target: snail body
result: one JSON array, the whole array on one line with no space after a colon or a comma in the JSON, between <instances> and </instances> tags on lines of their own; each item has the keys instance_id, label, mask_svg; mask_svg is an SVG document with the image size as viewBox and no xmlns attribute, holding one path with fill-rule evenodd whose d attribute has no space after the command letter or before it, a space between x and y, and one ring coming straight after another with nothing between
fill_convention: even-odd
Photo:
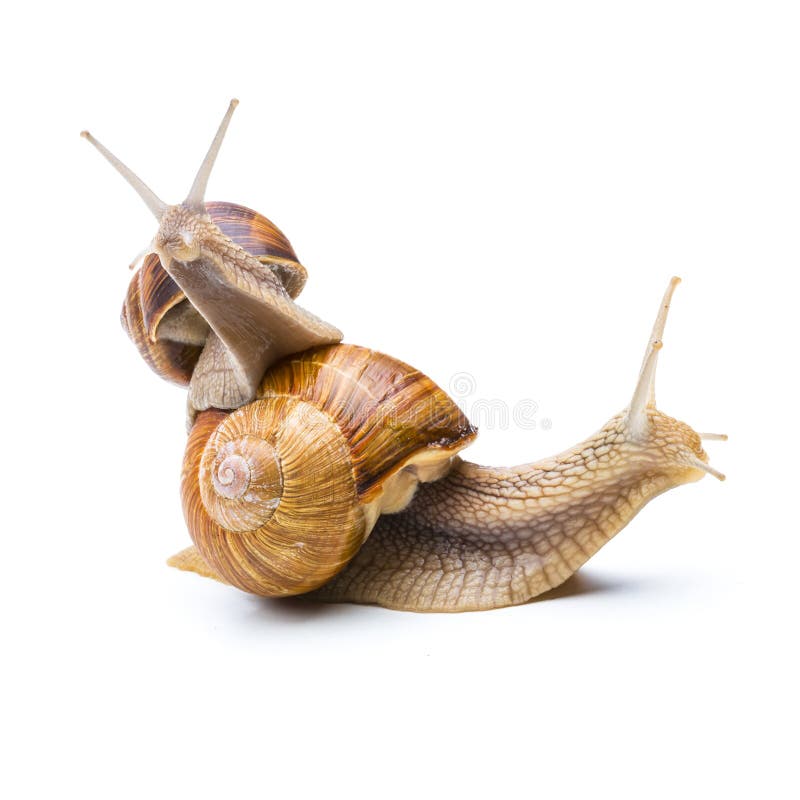
<instances>
[{"instance_id":1,"label":"snail body","mask_svg":"<svg viewBox=\"0 0 800 800\"><path fill-rule=\"evenodd\" d=\"M221 579L246 591L271 596L298 594L320 587L352 559L369 534L380 514L406 507L418 482L436 479L446 472L455 453L477 435L459 408L430 380L404 363L358 346L338 345L310 350L281 362L268 372L258 390L260 398L232 412L202 411L190 432L182 476L182 499L189 530L201 558Z\"/></svg>"},{"instance_id":2,"label":"snail body","mask_svg":"<svg viewBox=\"0 0 800 800\"><path fill-rule=\"evenodd\" d=\"M155 253L148 253L130 283L121 316L122 325L146 362L157 375L178 385L188 387L208 337L209 325L188 301L184 292L162 266L159 256ZM257 212L240 205L228 202L209 202L204 204L208 216L224 235L274 272L291 298L298 296L306 282L307 272L299 262L288 240L278 228Z\"/></svg>"},{"instance_id":3,"label":"snail body","mask_svg":"<svg viewBox=\"0 0 800 800\"><path fill-rule=\"evenodd\" d=\"M85 134L133 186L159 220L159 230L133 278L123 307L122 324L147 363L162 377L189 389L189 432L181 479L181 498L193 545L169 559L170 564L266 597L305 594L320 600L362 602L415 611L477 610L522 603L564 582L656 495L709 473L723 479L708 463L701 439L725 437L699 433L655 408L655 369L676 277L671 280L657 316L630 404L585 442L555 457L513 468L490 468L463 461L458 453L476 437L476 430L455 404L432 380L397 359L359 346L340 344L340 331L294 303L307 277L286 237L265 217L233 203L204 203L207 179L235 105L233 100L185 202L169 207L95 139Z\"/></svg>"}]
</instances>

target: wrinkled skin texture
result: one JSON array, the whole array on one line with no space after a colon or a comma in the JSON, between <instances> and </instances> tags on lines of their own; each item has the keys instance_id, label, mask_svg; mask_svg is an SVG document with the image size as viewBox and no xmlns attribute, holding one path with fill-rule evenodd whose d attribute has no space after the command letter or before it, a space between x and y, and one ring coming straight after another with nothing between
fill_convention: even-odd
<instances>
[{"instance_id":1,"label":"wrinkled skin texture","mask_svg":"<svg viewBox=\"0 0 800 800\"><path fill-rule=\"evenodd\" d=\"M334 580L308 596L319 600L376 603L390 608L421 611L463 611L493 608L523 603L563 583L630 521L650 499L675 486L700 479L705 472L684 463L691 455L706 461L699 436L686 425L652 409L648 416L648 439L632 442L624 413L612 419L599 433L566 453L538 463L510 469L487 468L461 461L440 481L420 486L410 506L404 512L383 516L353 561Z\"/></svg>"},{"instance_id":2,"label":"wrinkled skin texture","mask_svg":"<svg viewBox=\"0 0 800 800\"><path fill-rule=\"evenodd\" d=\"M374 361L388 358L368 351L364 369L353 374L305 372L310 384L288 383L334 431L337 477L316 500L284 487L282 478L262 483L261 454L278 475L287 462L300 477L296 486L324 487L334 471L302 459L313 447L302 443L276 457L277 429L258 431L265 444L246 442L238 450L220 453L221 472L210 475L227 498L247 507L236 515L206 507L210 489L195 491L204 449L198 442L194 459L184 463L184 504L195 545L169 559L172 565L270 596L308 591L316 599L372 603L416 611L467 611L522 603L564 582L658 493L709 474L725 478L708 464L698 433L656 410L654 380L666 317L678 278L672 278L659 308L630 406L586 442L543 462L507 469L485 468L455 459L449 473L431 469L430 451L471 440L475 432L466 420L445 438L425 414L403 426L394 415L378 413L409 377L420 383L420 374L404 365L373 384L367 379ZM278 359L342 340L340 331L296 305L282 279L215 224L204 201L206 184L237 101L232 100L183 204L169 206L88 132L83 134L130 184L160 222L151 248L203 324L186 327L184 317L172 320L172 341L194 347L186 353L153 338L146 314L125 317L126 327L147 361L162 376L189 386L190 424L198 411L250 408L262 381L268 382ZM344 526L326 515L341 484L351 485L352 503L346 509L361 542L377 518L377 525L355 556L331 543ZM306 581L298 554L308 545L313 525L331 582ZM266 496L262 550L247 551L251 530L240 530L242 519L262 519L252 505ZM290 585L262 585L274 544L279 543ZM298 510L293 522L265 530L280 497ZM211 545L202 537L209 516L217 526L234 517L236 530L214 529ZM407 459L394 458L403 443L421 443ZM157 293L162 317L178 301ZM131 307L149 294L134 286ZM377 425L362 426L364 416L376 415ZM307 431L302 421L285 435ZM420 486L412 499L415 481L436 481ZM306 277L303 269L295 286L298 292Z\"/></svg>"}]
</instances>

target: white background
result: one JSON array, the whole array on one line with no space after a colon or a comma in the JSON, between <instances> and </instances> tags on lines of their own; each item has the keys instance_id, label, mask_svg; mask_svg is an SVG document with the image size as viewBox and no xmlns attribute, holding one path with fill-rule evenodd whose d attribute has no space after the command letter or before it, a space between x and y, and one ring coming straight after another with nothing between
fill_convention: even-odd
<instances>
[{"instance_id":1,"label":"white background","mask_svg":"<svg viewBox=\"0 0 800 800\"><path fill-rule=\"evenodd\" d=\"M10 798L245 797L797 797L797 456L796 336L800 200L800 31L795 4L771 2L574 3L228 3L18 4L6 12L2 34L3 411L4 415L2 562L2 795ZM177 494L184 435L184 393L151 375L119 328L118 317L132 258L153 236L155 223L139 199L77 134L88 127L171 203L183 197L230 97L241 99L208 194L259 208L285 230L311 275L300 303L345 330L346 340L383 350L420 368L447 389L457 372L472 376L474 391L459 401L537 402L535 429L485 423L470 456L481 463L519 463L548 455L583 439L628 402L657 303L670 275L681 275L657 376L659 407L700 429L728 432L731 441L707 448L728 482L707 479L659 498L555 597L512 609L460 615L417 615L374 608L266 601L164 566L165 558L188 543Z\"/></svg>"}]
</instances>

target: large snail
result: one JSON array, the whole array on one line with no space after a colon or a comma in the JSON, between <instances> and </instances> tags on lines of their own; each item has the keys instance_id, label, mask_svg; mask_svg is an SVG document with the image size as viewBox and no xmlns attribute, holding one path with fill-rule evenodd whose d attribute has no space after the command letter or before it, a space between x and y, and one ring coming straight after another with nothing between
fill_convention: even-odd
<instances>
[{"instance_id":1,"label":"large snail","mask_svg":"<svg viewBox=\"0 0 800 800\"><path fill-rule=\"evenodd\" d=\"M309 594L316 599L370 603L416 611L465 611L520 604L564 582L656 495L707 474L725 478L708 464L700 439L723 439L722 435L699 433L655 408L654 379L670 300L678 279L672 278L659 309L630 405L588 439L560 455L515 468L489 468L466 462L457 455L477 433L452 400L431 380L397 359L360 347L340 343L341 332L294 303L307 277L284 235L262 215L231 203L204 203L205 186L236 103L232 101L185 201L170 207L88 133L83 133L136 190L160 222L149 253L132 279L123 310L123 325L146 361L160 376L188 387L190 428L181 481L183 507L193 544L168 563L263 596Z\"/></svg>"}]
</instances>

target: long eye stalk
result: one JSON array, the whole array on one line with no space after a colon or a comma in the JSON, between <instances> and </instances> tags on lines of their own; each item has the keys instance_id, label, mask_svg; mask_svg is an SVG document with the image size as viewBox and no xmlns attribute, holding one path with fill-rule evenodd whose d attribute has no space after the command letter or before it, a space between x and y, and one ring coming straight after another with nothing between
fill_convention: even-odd
<instances>
[{"instance_id":1,"label":"long eye stalk","mask_svg":"<svg viewBox=\"0 0 800 800\"><path fill-rule=\"evenodd\" d=\"M628 414L628 422L635 435L643 433L647 426L647 408L655 408L655 376L659 351L662 347L662 338L673 293L681 278L674 276L670 281L658 312L648 343L643 360L638 381L632 398Z\"/></svg>"},{"instance_id":2,"label":"long eye stalk","mask_svg":"<svg viewBox=\"0 0 800 800\"><path fill-rule=\"evenodd\" d=\"M189 193L184 202L185 206L200 213L205 213L204 199L207 183L226 132L232 115L238 104L238 99L232 99L208 151L199 169Z\"/></svg>"},{"instance_id":3,"label":"long eye stalk","mask_svg":"<svg viewBox=\"0 0 800 800\"><path fill-rule=\"evenodd\" d=\"M160 220L167 206L136 174L115 156L87 131L82 131L81 136L89 141L109 162L135 190L158 220Z\"/></svg>"},{"instance_id":4,"label":"long eye stalk","mask_svg":"<svg viewBox=\"0 0 800 800\"><path fill-rule=\"evenodd\" d=\"M223 140L233 113L238 104L238 99L232 99L207 153L198 171L191 189L184 202L184 206L198 213L205 213L204 197L209 177ZM87 131L82 131L81 136L89 141L111 164L134 189L159 221L168 206L130 169Z\"/></svg>"}]
</instances>

